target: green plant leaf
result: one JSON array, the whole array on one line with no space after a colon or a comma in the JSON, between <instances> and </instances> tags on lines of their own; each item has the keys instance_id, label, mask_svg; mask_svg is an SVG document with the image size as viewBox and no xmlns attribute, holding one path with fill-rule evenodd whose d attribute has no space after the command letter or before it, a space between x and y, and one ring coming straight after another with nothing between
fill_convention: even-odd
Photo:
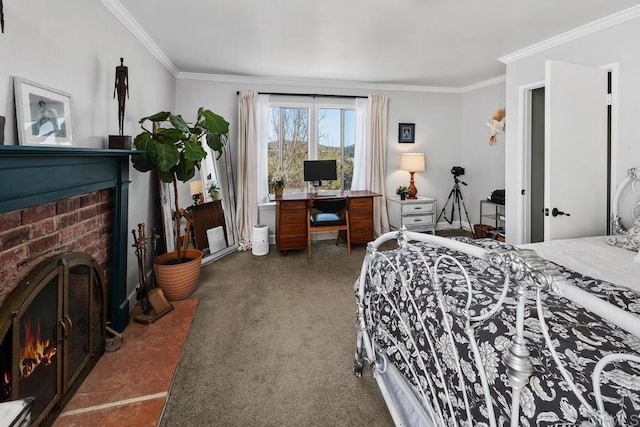
<instances>
[{"instance_id":1,"label":"green plant leaf","mask_svg":"<svg viewBox=\"0 0 640 427\"><path fill-rule=\"evenodd\" d=\"M171 144L175 145L176 144L185 137L184 133L176 129L172 128L160 128L156 130L156 134L161 143L166 144Z\"/></svg>"},{"instance_id":2,"label":"green plant leaf","mask_svg":"<svg viewBox=\"0 0 640 427\"><path fill-rule=\"evenodd\" d=\"M132 155L132 164L137 171L146 172L155 168L155 158L156 150L150 135L147 133L140 133L134 140L134 145L140 152Z\"/></svg>"},{"instance_id":3,"label":"green plant leaf","mask_svg":"<svg viewBox=\"0 0 640 427\"><path fill-rule=\"evenodd\" d=\"M216 157L217 159L221 156L224 148L224 144L226 140L226 135L221 135L212 133L208 133L206 138L207 144L210 148L218 153Z\"/></svg>"},{"instance_id":4,"label":"green plant leaf","mask_svg":"<svg viewBox=\"0 0 640 427\"><path fill-rule=\"evenodd\" d=\"M191 179L195 174L195 169L196 163L192 161L185 158L181 158L180 161L175 169L176 176L180 181L185 182Z\"/></svg>"},{"instance_id":5,"label":"green plant leaf","mask_svg":"<svg viewBox=\"0 0 640 427\"><path fill-rule=\"evenodd\" d=\"M158 170L158 176L160 179L162 181L166 183L172 183L175 178L174 172L173 171L167 172L159 172Z\"/></svg>"},{"instance_id":6,"label":"green plant leaf","mask_svg":"<svg viewBox=\"0 0 640 427\"><path fill-rule=\"evenodd\" d=\"M184 142L184 158L193 162L198 162L205 158L207 154L197 137L194 136Z\"/></svg>"},{"instance_id":7,"label":"green plant leaf","mask_svg":"<svg viewBox=\"0 0 640 427\"><path fill-rule=\"evenodd\" d=\"M156 143L156 162L157 168L159 172L169 172L176 166L180 159L180 153L178 149L175 145L171 144L166 144Z\"/></svg>"},{"instance_id":8,"label":"green plant leaf","mask_svg":"<svg viewBox=\"0 0 640 427\"><path fill-rule=\"evenodd\" d=\"M222 135L223 134L227 134L229 130L229 123L222 117L216 114L209 110L205 110L200 113L204 119L202 126L210 132Z\"/></svg>"},{"instance_id":9,"label":"green plant leaf","mask_svg":"<svg viewBox=\"0 0 640 427\"><path fill-rule=\"evenodd\" d=\"M164 112L164 111L152 115L144 117L139 120L139 122L141 125L144 121L149 120L153 122L161 122L165 121L169 118L170 114L170 112Z\"/></svg>"},{"instance_id":10,"label":"green plant leaf","mask_svg":"<svg viewBox=\"0 0 640 427\"><path fill-rule=\"evenodd\" d=\"M188 134L189 132L189 128L187 124L181 115L176 115L170 114L169 119L172 125L177 129L183 133Z\"/></svg>"}]
</instances>

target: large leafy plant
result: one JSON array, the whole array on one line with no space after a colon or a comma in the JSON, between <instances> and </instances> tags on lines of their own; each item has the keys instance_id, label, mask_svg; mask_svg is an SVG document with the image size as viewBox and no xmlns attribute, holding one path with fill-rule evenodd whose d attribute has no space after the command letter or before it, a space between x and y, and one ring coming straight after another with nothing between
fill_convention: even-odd
<instances>
[{"instance_id":1,"label":"large leafy plant","mask_svg":"<svg viewBox=\"0 0 640 427\"><path fill-rule=\"evenodd\" d=\"M134 140L134 147L141 152L132 155L132 163L134 168L139 171L144 172L155 170L162 181L173 184L175 206L174 213L174 229L175 247L178 262L182 261L182 248L180 242L180 221L181 215L178 202L178 190L177 181L185 182L191 179L195 174L196 168L200 168L200 162L208 155L202 145L204 140L218 159L223 153L228 136L229 124L224 118L210 111L200 107L197 112L197 116L195 122L191 124L186 122L181 115L175 115L169 112L160 112L150 116L144 117L139 120L142 131ZM151 129L144 126L148 121L152 124Z\"/></svg>"}]
</instances>

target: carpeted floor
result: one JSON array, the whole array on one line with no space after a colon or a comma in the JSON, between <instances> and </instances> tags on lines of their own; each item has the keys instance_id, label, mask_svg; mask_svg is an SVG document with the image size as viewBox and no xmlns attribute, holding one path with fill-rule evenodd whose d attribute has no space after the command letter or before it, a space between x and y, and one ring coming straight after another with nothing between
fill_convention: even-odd
<instances>
[{"instance_id":1,"label":"carpeted floor","mask_svg":"<svg viewBox=\"0 0 640 427\"><path fill-rule=\"evenodd\" d=\"M203 269L199 287L193 296L200 300L161 422L162 426L191 426L200 425L241 426L389 426L393 424L369 369L361 378L355 377L352 372L356 336L354 282L358 275L365 250L363 245L353 246L351 257L347 257L344 243L337 247L329 240L314 243L312 260L308 262L306 251L293 251L283 257L272 245L268 255L261 257L252 256L251 251L231 254Z\"/></svg>"}]
</instances>

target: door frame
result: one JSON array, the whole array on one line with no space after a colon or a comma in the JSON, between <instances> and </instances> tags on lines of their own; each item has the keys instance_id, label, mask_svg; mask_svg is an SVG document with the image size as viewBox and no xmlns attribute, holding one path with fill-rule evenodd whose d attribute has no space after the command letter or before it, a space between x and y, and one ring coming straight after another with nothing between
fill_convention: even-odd
<instances>
[{"instance_id":1,"label":"door frame","mask_svg":"<svg viewBox=\"0 0 640 427\"><path fill-rule=\"evenodd\" d=\"M545 80L519 86L519 109L522 113L520 118L521 124L519 128L521 131L519 146L522 147L522 175L521 180L522 184L521 193L519 198L520 204L519 208L521 213L518 228L518 241L524 243L530 243L531 239L530 226L531 228L531 214L530 216L531 202L530 195L531 189L531 137L532 123L531 119L532 113L532 92L533 90L545 87Z\"/></svg>"},{"instance_id":2,"label":"door frame","mask_svg":"<svg viewBox=\"0 0 640 427\"><path fill-rule=\"evenodd\" d=\"M523 243L530 243L531 239L530 229L531 225L530 210L531 205L530 196L531 184L530 180L531 138L531 91L545 86L545 80L542 80L518 86L518 109L520 113L518 120L518 146L521 150L521 191L516 208L516 218L521 219L517 223L517 241ZM610 185L608 190L610 194L609 204L613 203L614 189L616 184L617 168L618 134L618 107L619 63L609 63L595 68L605 69L611 73L611 126L610 130L611 140ZM521 194L523 189L526 194Z\"/></svg>"}]
</instances>

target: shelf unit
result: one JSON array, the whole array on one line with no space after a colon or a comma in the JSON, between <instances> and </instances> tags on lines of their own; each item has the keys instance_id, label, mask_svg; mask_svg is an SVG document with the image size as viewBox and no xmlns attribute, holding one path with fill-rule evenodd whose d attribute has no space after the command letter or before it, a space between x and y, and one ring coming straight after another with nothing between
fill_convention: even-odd
<instances>
[{"instance_id":1,"label":"shelf unit","mask_svg":"<svg viewBox=\"0 0 640 427\"><path fill-rule=\"evenodd\" d=\"M503 242L504 242L505 218L505 205L495 203L488 200L480 200L480 214L481 232L483 235L475 237L491 237ZM482 224L490 225L489 229L485 230Z\"/></svg>"}]
</instances>

